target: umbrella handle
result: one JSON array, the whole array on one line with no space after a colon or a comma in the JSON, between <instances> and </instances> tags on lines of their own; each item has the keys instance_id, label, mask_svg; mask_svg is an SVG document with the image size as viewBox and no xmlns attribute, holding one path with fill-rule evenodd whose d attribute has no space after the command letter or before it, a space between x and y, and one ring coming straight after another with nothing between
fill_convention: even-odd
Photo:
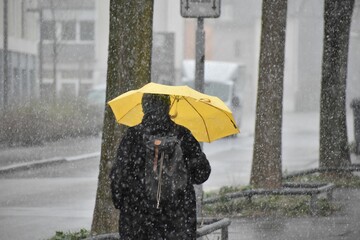
<instances>
[{"instance_id":1,"label":"umbrella handle","mask_svg":"<svg viewBox=\"0 0 360 240\"><path fill-rule=\"evenodd\" d=\"M173 119L177 117L178 113L178 107L177 109L178 103L180 99L178 96L175 96L175 98L170 108L171 110L175 104L175 112L173 115L169 115L171 116L169 117Z\"/></svg>"}]
</instances>

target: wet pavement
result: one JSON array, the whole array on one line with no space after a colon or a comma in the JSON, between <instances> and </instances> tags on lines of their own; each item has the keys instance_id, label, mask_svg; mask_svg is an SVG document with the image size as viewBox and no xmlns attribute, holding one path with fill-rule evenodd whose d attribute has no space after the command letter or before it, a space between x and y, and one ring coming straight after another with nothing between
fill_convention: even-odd
<instances>
[{"instance_id":1,"label":"wet pavement","mask_svg":"<svg viewBox=\"0 0 360 240\"><path fill-rule=\"evenodd\" d=\"M336 189L333 194L334 199L333 200L341 209L341 210L328 217L318 217L314 216L302 217L292 217L294 218L282 217L252 218L245 218L233 219L229 229L229 239L254 240L266 240L270 239L279 240L337 240L360 240L360 189Z\"/></svg>"},{"instance_id":2,"label":"wet pavement","mask_svg":"<svg viewBox=\"0 0 360 240\"><path fill-rule=\"evenodd\" d=\"M94 137L71 139L66 139L56 142L29 148L24 147L0 148L0 190L2 194L0 201L0 239L45 239L59 230L67 231L90 227L95 198L99 160L96 156L100 150L101 138ZM360 239L360 189L335 189L334 194L334 200L342 209L329 217L306 217L286 218L280 217L231 219L232 223L229 228L229 239L341 239L356 240ZM253 119L249 119L242 129L242 134L236 138L230 138L203 145L213 169L210 179L203 185L205 190L213 190L226 185L245 185L249 182L251 163L253 139ZM283 170L288 172L317 167L318 163L318 115L314 113L306 114L285 114L283 128ZM16 171L12 173L1 173L1 169L54 158L66 158L66 163L59 163L29 170ZM360 158L353 155L351 160L355 163L360 163ZM207 239L220 239L217 232ZM353 131L349 126L349 132Z\"/></svg>"}]
</instances>

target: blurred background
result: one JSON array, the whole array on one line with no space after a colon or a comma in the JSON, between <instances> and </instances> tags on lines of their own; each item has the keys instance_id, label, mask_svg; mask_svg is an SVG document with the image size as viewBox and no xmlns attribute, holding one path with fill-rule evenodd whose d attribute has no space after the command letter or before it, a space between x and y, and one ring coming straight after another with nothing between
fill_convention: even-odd
<instances>
[{"instance_id":1,"label":"blurred background","mask_svg":"<svg viewBox=\"0 0 360 240\"><path fill-rule=\"evenodd\" d=\"M107 64L107 54L109 23L109 0L0 0L0 8L5 10L0 12L0 109L2 117L0 142L5 142L15 132L7 133L2 129L11 129L23 133L17 141L13 136L13 144L20 142L29 134L27 142L44 139L60 138L65 135L90 134L98 132L101 127L105 102L105 91ZM237 121L242 129L252 128L254 123L242 119L255 116L261 22L261 0L221 0L221 17L213 19L205 19L205 92L221 97L239 115ZM323 0L289 0L287 18L284 94L284 112L318 112L320 108L320 89L323 34ZM180 1L154 0L152 81L172 85L193 84L194 73L196 19L186 19L180 16ZM360 69L357 65L360 59L360 5L356 3L353 16L351 29L347 89L347 107L349 112L352 99L360 96ZM62 133L64 124L74 126ZM42 133L35 131L40 126Z\"/></svg>"}]
</instances>

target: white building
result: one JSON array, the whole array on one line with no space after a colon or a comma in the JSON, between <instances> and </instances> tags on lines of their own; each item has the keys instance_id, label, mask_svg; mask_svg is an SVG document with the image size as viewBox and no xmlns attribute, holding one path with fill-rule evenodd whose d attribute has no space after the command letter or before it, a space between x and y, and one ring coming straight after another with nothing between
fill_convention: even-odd
<instances>
[{"instance_id":1,"label":"white building","mask_svg":"<svg viewBox=\"0 0 360 240\"><path fill-rule=\"evenodd\" d=\"M95 47L95 21L96 17L95 4L95 0L65 0L61 1L43 0L38 0L38 7L43 13L43 18L40 24L41 34L43 42L42 46L43 54L42 88L44 95L49 93L52 98L52 91L55 85L57 95L67 97L71 96L75 97L83 95L91 88L95 81L94 72L96 64Z\"/></svg>"},{"instance_id":2,"label":"white building","mask_svg":"<svg viewBox=\"0 0 360 240\"><path fill-rule=\"evenodd\" d=\"M38 95L37 68L36 69L38 52L37 47L38 42L37 27L37 17L26 10L33 7L35 2L30 0L26 1L18 0L8 0L7 19L8 24L7 27L7 36L4 37L4 0L0 0L0 40L1 38L0 47L0 109L4 104L4 83L5 79L4 72L4 67L7 65L7 70L8 102L10 104L15 104L29 101L30 98L37 97ZM4 38L7 37L7 64L4 61Z\"/></svg>"}]
</instances>

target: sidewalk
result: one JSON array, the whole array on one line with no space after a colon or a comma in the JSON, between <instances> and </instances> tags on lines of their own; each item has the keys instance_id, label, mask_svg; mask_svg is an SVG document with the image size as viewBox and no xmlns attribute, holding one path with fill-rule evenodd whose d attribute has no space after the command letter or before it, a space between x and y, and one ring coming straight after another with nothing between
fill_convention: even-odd
<instances>
[{"instance_id":1,"label":"sidewalk","mask_svg":"<svg viewBox=\"0 0 360 240\"><path fill-rule=\"evenodd\" d=\"M258 218L251 219L247 218L233 219L229 229L229 239L248 240L306 240L356 240L360 239L360 229L359 225L360 219L360 189L336 189L334 192L334 197L333 201L341 206L341 210L328 217L304 217L288 218L280 217Z\"/></svg>"},{"instance_id":2,"label":"sidewalk","mask_svg":"<svg viewBox=\"0 0 360 240\"><path fill-rule=\"evenodd\" d=\"M69 138L54 142L50 142L40 146L24 147L20 147L0 148L0 172L6 172L12 169L23 169L27 167L38 166L48 164L57 163L63 161L70 161L75 160L74 156L78 158L87 158L99 155L101 148L101 136L93 136L95 137L73 138Z\"/></svg>"}]
</instances>

